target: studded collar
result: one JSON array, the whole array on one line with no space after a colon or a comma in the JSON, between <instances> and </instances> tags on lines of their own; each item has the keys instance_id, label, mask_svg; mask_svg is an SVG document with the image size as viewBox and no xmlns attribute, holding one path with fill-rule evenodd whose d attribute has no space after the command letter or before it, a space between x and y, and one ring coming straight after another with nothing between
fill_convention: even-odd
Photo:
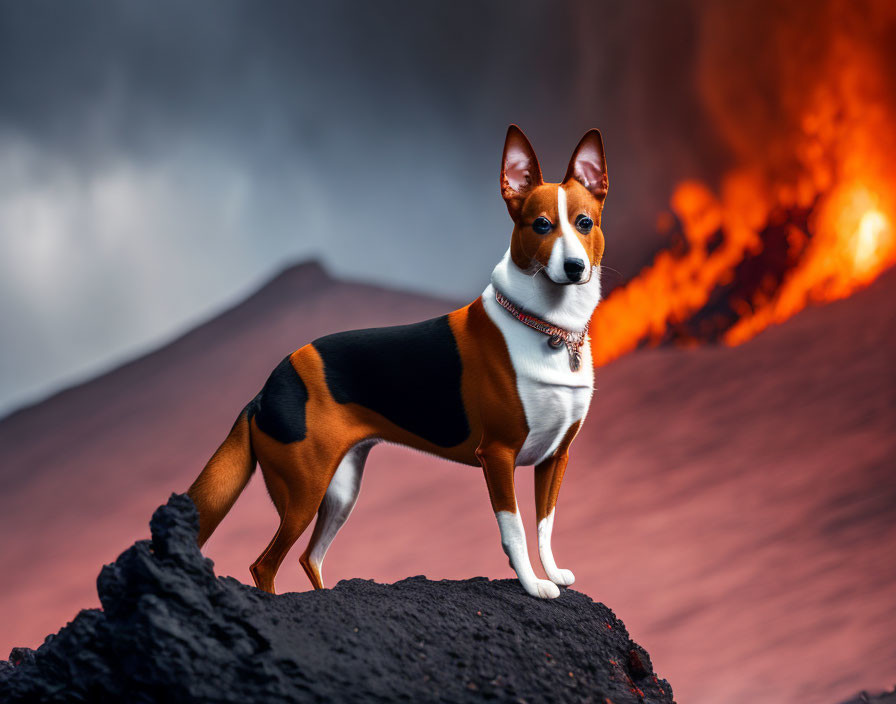
<instances>
[{"instance_id":1,"label":"studded collar","mask_svg":"<svg viewBox=\"0 0 896 704\"><path fill-rule=\"evenodd\" d=\"M509 314L522 323L531 328L548 336L548 345L553 349L557 349L565 343L568 352L570 369L575 372L581 368L581 351L587 338L590 325L590 320L582 331L576 332L564 329L547 322L521 309L495 288L495 299Z\"/></svg>"}]
</instances>

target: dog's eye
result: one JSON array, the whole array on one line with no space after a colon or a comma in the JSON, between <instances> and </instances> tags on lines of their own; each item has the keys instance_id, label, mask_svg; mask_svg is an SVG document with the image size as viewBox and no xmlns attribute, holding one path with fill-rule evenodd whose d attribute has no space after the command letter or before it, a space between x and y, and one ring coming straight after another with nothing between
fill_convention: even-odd
<instances>
[{"instance_id":1,"label":"dog's eye","mask_svg":"<svg viewBox=\"0 0 896 704\"><path fill-rule=\"evenodd\" d=\"M551 222L547 218L540 216L533 221L532 228L537 234L543 235L548 233L552 230L553 226Z\"/></svg>"},{"instance_id":2,"label":"dog's eye","mask_svg":"<svg viewBox=\"0 0 896 704\"><path fill-rule=\"evenodd\" d=\"M591 218L584 214L581 214L576 218L575 223L576 227L580 233L584 234L588 234L592 229L594 224Z\"/></svg>"}]
</instances>

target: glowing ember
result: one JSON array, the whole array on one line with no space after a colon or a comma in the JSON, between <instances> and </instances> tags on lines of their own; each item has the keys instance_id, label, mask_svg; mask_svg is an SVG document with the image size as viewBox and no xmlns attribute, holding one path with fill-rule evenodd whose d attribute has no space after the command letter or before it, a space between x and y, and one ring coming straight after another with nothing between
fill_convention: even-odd
<instances>
[{"instance_id":1,"label":"glowing ember","mask_svg":"<svg viewBox=\"0 0 896 704\"><path fill-rule=\"evenodd\" d=\"M729 344L739 344L749 339L769 325L782 322L798 312L810 303L824 303L848 296L859 287L866 285L896 260L896 252L886 216L876 205L877 199L864 188L837 188L819 205L814 234L801 259L800 264L785 281L769 304L746 316L726 333L724 341Z\"/></svg>"},{"instance_id":2,"label":"glowing ember","mask_svg":"<svg viewBox=\"0 0 896 704\"><path fill-rule=\"evenodd\" d=\"M888 221L884 214L877 210L870 210L863 215L855 238L854 259L857 272L866 272L874 267L875 263L881 259L881 252L885 249L884 242L889 230Z\"/></svg>"}]
</instances>

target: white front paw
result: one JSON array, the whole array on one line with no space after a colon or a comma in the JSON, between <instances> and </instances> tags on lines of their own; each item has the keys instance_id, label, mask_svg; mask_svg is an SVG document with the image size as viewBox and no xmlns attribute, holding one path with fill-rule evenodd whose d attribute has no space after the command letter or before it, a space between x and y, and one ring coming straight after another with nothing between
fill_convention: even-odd
<instances>
[{"instance_id":1,"label":"white front paw","mask_svg":"<svg viewBox=\"0 0 896 704\"><path fill-rule=\"evenodd\" d=\"M531 595L538 598L547 599L552 599L557 598L560 594L559 587L551 581L539 579L530 584L523 584L526 591Z\"/></svg>"},{"instance_id":2,"label":"white front paw","mask_svg":"<svg viewBox=\"0 0 896 704\"><path fill-rule=\"evenodd\" d=\"M549 575L552 582L560 586L569 586L573 584L575 580L574 574L569 569L558 569L553 574Z\"/></svg>"}]
</instances>

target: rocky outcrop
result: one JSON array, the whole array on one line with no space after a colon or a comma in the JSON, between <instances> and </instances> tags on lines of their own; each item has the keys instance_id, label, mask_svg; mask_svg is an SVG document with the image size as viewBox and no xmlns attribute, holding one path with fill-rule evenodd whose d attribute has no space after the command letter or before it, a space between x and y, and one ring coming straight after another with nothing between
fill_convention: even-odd
<instances>
[{"instance_id":1,"label":"rocky outcrop","mask_svg":"<svg viewBox=\"0 0 896 704\"><path fill-rule=\"evenodd\" d=\"M196 547L197 511L187 496L175 495L151 517L152 540L140 541L103 569L97 581L102 609L85 610L36 650L14 648L9 662L0 662L0 700L5 702L50 701L208 702L383 701L542 701L635 703L673 701L670 685L655 675L648 654L630 639L622 622L606 607L570 589L554 602L528 597L514 580L431 581L419 576L388 585L362 580L343 581L330 590L274 596L213 573L213 564Z\"/></svg>"}]
</instances>

